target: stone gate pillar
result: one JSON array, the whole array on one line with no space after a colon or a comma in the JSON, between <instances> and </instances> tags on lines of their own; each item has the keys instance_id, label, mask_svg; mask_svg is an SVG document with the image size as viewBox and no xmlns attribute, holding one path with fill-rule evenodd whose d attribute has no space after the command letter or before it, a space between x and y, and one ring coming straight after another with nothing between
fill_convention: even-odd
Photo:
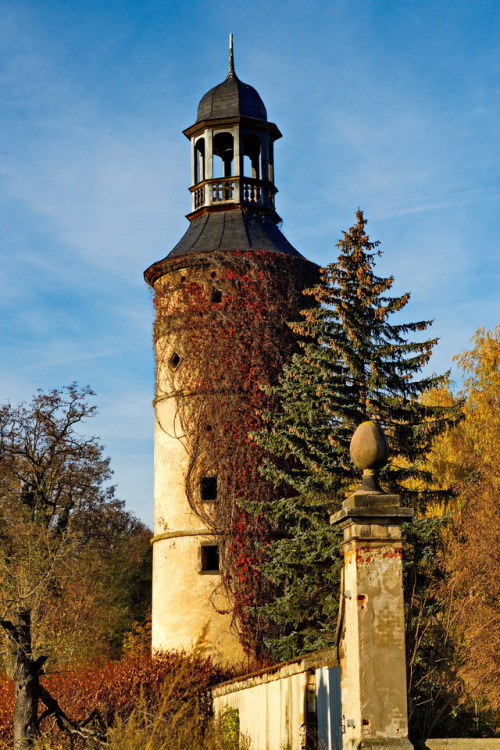
<instances>
[{"instance_id":1,"label":"stone gate pillar","mask_svg":"<svg viewBox=\"0 0 500 750\"><path fill-rule=\"evenodd\" d=\"M410 750L412 746L408 739L404 613L402 574L402 544L401 523L413 515L413 509L401 507L399 496L382 493L377 480L377 469L386 462L388 449L386 438L374 422L366 422L357 429L351 444L351 454L356 464L365 470L361 487L344 501L342 508L330 520L343 529L344 573L344 611L342 695L343 750L389 748Z\"/></svg>"}]
</instances>

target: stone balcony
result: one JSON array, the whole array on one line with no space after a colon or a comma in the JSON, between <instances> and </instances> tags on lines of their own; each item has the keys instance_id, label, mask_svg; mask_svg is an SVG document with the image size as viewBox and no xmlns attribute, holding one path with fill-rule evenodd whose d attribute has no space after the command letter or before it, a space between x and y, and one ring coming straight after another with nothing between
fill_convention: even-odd
<instances>
[{"instance_id":1,"label":"stone balcony","mask_svg":"<svg viewBox=\"0 0 500 750\"><path fill-rule=\"evenodd\" d=\"M212 206L235 205L258 206L273 211L275 207L275 195L277 190L271 182L242 176L233 176L235 177L218 178L206 180L190 188L193 198L192 211L197 211L203 207Z\"/></svg>"}]
</instances>

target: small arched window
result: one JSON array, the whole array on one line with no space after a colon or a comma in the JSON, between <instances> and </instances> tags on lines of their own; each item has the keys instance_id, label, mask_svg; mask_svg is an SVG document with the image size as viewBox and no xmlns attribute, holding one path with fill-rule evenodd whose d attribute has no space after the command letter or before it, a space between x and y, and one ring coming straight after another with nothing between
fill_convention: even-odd
<instances>
[{"instance_id":1,"label":"small arched window","mask_svg":"<svg viewBox=\"0 0 500 750\"><path fill-rule=\"evenodd\" d=\"M256 179L261 179L261 144L259 136L251 133L244 136L244 175Z\"/></svg>"},{"instance_id":2,"label":"small arched window","mask_svg":"<svg viewBox=\"0 0 500 750\"><path fill-rule=\"evenodd\" d=\"M221 177L230 177L233 175L234 155L234 149L233 134L226 132L215 134L213 141L213 152L214 156L219 158L214 160L213 168L214 172L214 178Z\"/></svg>"},{"instance_id":3,"label":"small arched window","mask_svg":"<svg viewBox=\"0 0 500 750\"><path fill-rule=\"evenodd\" d=\"M205 178L205 142L204 138L199 138L195 145L195 184L202 182Z\"/></svg>"},{"instance_id":4,"label":"small arched window","mask_svg":"<svg viewBox=\"0 0 500 750\"><path fill-rule=\"evenodd\" d=\"M268 166L268 173L267 177L269 181L274 182L274 146L272 142L269 142Z\"/></svg>"}]
</instances>

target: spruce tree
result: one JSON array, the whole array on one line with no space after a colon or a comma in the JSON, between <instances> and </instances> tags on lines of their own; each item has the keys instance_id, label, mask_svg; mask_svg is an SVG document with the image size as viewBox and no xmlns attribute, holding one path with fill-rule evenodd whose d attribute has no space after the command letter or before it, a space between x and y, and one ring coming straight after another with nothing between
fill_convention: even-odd
<instances>
[{"instance_id":1,"label":"spruce tree","mask_svg":"<svg viewBox=\"0 0 500 750\"><path fill-rule=\"evenodd\" d=\"M356 485L359 472L350 464L349 441L357 425L372 418L387 432L393 460L383 473L384 489L402 494L408 504L415 504L418 496L403 485L425 477L420 465L434 438L457 416L454 409L426 405L419 400L421 394L446 382L447 375L417 378L430 357L437 338L412 342L407 339L408 334L426 330L432 321L393 324L392 317L406 306L410 295L388 296L395 279L376 276L374 269L380 242L371 242L365 231L366 220L359 209L354 224L337 244L340 252L337 260L321 270L319 283L304 293L311 298L311 305L302 312L300 321L289 324L298 337L300 348L284 371L280 382L272 391L279 410L267 416L268 428L255 437L270 453L261 471L278 488L279 498L258 508L277 529L277 537L268 547L263 573L278 586L281 595L261 608L261 612L282 625L285 636L268 644L274 658L285 659L334 643L339 589L339 573L342 563L339 548L339 532L330 526L329 516Z\"/></svg>"}]
</instances>

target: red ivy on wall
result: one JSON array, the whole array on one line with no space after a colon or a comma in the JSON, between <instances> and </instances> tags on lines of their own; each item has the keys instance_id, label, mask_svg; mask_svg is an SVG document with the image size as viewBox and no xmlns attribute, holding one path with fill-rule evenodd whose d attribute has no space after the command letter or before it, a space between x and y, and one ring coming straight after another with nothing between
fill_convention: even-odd
<instances>
[{"instance_id":1,"label":"red ivy on wall","mask_svg":"<svg viewBox=\"0 0 500 750\"><path fill-rule=\"evenodd\" d=\"M156 283L156 312L155 337L157 356L157 400L174 394L190 457L186 481L187 499L200 518L221 538L222 583L232 602L235 625L246 654L265 660L264 636L277 634L253 609L272 597L272 586L259 572L268 540L275 532L258 512L258 504L272 501L275 490L261 477L262 450L250 437L262 427L263 414L272 405L266 387L276 382L283 366L295 349L295 339L288 325L305 305L300 291L311 283L314 267L301 259L275 253L235 252L188 256L183 267L172 262L172 268ZM201 502L199 489L201 477L217 476L217 499L212 503ZM174 352L180 360L174 369L170 364Z\"/></svg>"}]
</instances>

